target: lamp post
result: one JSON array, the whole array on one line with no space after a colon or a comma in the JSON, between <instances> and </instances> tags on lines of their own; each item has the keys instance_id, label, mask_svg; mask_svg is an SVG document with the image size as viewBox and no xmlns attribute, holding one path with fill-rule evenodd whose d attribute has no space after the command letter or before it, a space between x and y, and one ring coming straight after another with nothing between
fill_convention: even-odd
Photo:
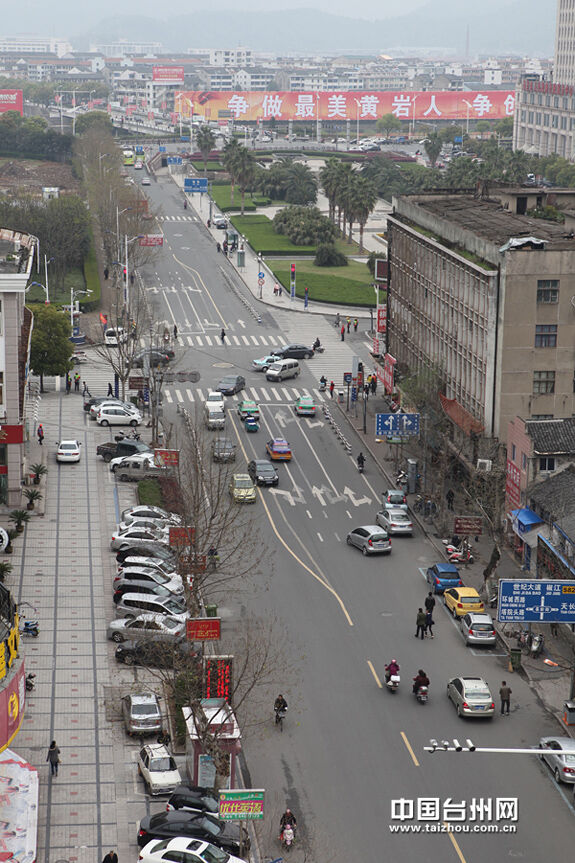
<instances>
[{"instance_id":1,"label":"lamp post","mask_svg":"<svg viewBox=\"0 0 575 863\"><path fill-rule=\"evenodd\" d=\"M45 305L49 305L49 298L47 285L43 285L42 283L36 282L31 282L27 288L26 289L26 293L31 287L36 286L38 286L42 288L45 293L46 296Z\"/></svg>"},{"instance_id":2,"label":"lamp post","mask_svg":"<svg viewBox=\"0 0 575 863\"><path fill-rule=\"evenodd\" d=\"M74 330L74 303L77 297L84 295L89 295L93 292L90 290L74 290L74 288L71 288L70 293L70 320L72 331Z\"/></svg>"},{"instance_id":3,"label":"lamp post","mask_svg":"<svg viewBox=\"0 0 575 863\"><path fill-rule=\"evenodd\" d=\"M101 160L105 157L107 157L111 155L108 153L103 153L98 155L99 165L99 173L100 179L102 176L102 165Z\"/></svg>"},{"instance_id":4,"label":"lamp post","mask_svg":"<svg viewBox=\"0 0 575 863\"><path fill-rule=\"evenodd\" d=\"M49 260L44 253L45 280L46 304L49 304L49 294L48 271L48 264L55 260L52 256Z\"/></svg>"},{"instance_id":5,"label":"lamp post","mask_svg":"<svg viewBox=\"0 0 575 863\"><path fill-rule=\"evenodd\" d=\"M127 207L121 210L120 211L118 205L116 208L116 236L117 254L119 259L121 253L120 246L120 242L119 219L120 215L122 215L126 212L132 210L132 207Z\"/></svg>"},{"instance_id":6,"label":"lamp post","mask_svg":"<svg viewBox=\"0 0 575 863\"><path fill-rule=\"evenodd\" d=\"M125 271L124 296L124 300L125 311L129 319L130 296L129 291L130 280L128 246L134 241L142 238L146 235L138 235L128 238L127 233L124 237L124 261L116 261L112 263L115 265L119 265L123 267Z\"/></svg>"},{"instance_id":7,"label":"lamp post","mask_svg":"<svg viewBox=\"0 0 575 863\"><path fill-rule=\"evenodd\" d=\"M466 131L467 137L469 134L469 113L473 106L472 105L468 100L464 99L461 100L465 103L465 104L467 108L466 123Z\"/></svg>"},{"instance_id":8,"label":"lamp post","mask_svg":"<svg viewBox=\"0 0 575 863\"><path fill-rule=\"evenodd\" d=\"M412 102L412 118L411 131L412 137L414 136L415 122L415 105L419 94L417 94L413 97Z\"/></svg>"},{"instance_id":9,"label":"lamp post","mask_svg":"<svg viewBox=\"0 0 575 863\"><path fill-rule=\"evenodd\" d=\"M354 100L356 104L356 142L358 146L359 144L359 122L360 104L361 104L359 100L354 97Z\"/></svg>"}]
</instances>

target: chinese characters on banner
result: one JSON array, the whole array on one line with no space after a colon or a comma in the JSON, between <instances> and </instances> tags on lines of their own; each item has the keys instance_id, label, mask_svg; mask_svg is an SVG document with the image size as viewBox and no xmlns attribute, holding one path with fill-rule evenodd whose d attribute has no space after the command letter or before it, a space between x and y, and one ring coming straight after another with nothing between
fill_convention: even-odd
<instances>
[{"instance_id":1,"label":"chinese characters on banner","mask_svg":"<svg viewBox=\"0 0 575 863\"><path fill-rule=\"evenodd\" d=\"M390 113L401 120L412 121L446 120L458 122L483 119L496 120L514 116L515 91L430 92L364 91L343 91L318 93L247 91L239 92L217 91L175 91L175 110L185 117L189 116L193 104L193 114L215 122L221 117L231 117L237 121L257 122L274 119L285 120L340 122L348 120L372 121Z\"/></svg>"},{"instance_id":2,"label":"chinese characters on banner","mask_svg":"<svg viewBox=\"0 0 575 863\"><path fill-rule=\"evenodd\" d=\"M394 389L394 368L397 360L390 354L386 354L384 359L383 380L384 389L387 394L393 393Z\"/></svg>"},{"instance_id":3,"label":"chinese characters on banner","mask_svg":"<svg viewBox=\"0 0 575 863\"><path fill-rule=\"evenodd\" d=\"M179 450L154 449L154 463L158 466L178 466L179 462Z\"/></svg>"},{"instance_id":4,"label":"chinese characters on banner","mask_svg":"<svg viewBox=\"0 0 575 863\"><path fill-rule=\"evenodd\" d=\"M506 484L506 496L508 505L517 508L519 508L521 504L520 483L520 469L513 463L511 459L507 459Z\"/></svg>"}]
</instances>

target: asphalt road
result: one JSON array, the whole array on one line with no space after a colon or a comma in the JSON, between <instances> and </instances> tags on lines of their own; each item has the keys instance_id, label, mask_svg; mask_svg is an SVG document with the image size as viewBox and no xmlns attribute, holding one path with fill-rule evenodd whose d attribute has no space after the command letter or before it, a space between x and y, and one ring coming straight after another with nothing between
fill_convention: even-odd
<instances>
[{"instance_id":1,"label":"asphalt road","mask_svg":"<svg viewBox=\"0 0 575 863\"><path fill-rule=\"evenodd\" d=\"M435 639L415 640L415 615L427 592L422 570L438 558L422 534L393 540L392 555L367 559L344 543L349 528L373 521L386 480L368 463L363 477L322 419L298 419L284 397L260 403L263 425L258 435L246 435L230 409L228 423L236 433L241 458L263 457L266 437L285 435L295 453L292 463L280 465L280 488L260 491L254 511L264 553L263 589L224 602L230 615L248 610L274 620L290 672L270 687L268 705L259 728L246 734L243 746L251 787L266 788L268 813L260 849L264 858L277 857L276 821L287 804L298 814L300 840L291 858L335 862L352 860L457 861L516 858L534 862L568 859L574 826L570 787L558 788L534 756L424 753L430 739L471 738L476 746L527 747L536 744L540 736L559 732L520 675L508 675L506 658L497 649L480 652L466 648L457 627L438 602ZM221 327L250 337L276 333L295 341L300 322L264 308L262 324L246 319L245 310L222 277L223 260L200 221L164 222L165 245L152 271L143 274L158 320L177 321L180 333L218 336ZM503 678L510 678L513 691L511 716L487 722L460 720L445 694L446 680L459 674L485 677L495 695ZM186 349L177 367L199 369L203 391L230 369L246 372L248 386L269 387L249 366L251 359L264 351L244 345L222 347L214 342ZM146 190L167 216L182 213L182 199L167 177ZM430 703L420 706L411 695L411 679L422 666L431 678ZM395 697L380 687L386 664L394 655L401 665L402 683ZM273 725L272 703L281 690L291 705L281 735ZM496 820L495 798L518 798L517 821ZM296 387L312 389L318 381L317 357L303 365ZM403 821L391 818L392 800L414 801L416 818ZM417 820L417 798L439 800L439 815L433 820ZM473 800L492 800L493 818L470 820ZM483 832L440 833L444 821ZM451 802L467 806L463 822L443 808ZM389 825L412 824L422 831L396 835ZM175 404L163 402L167 418L175 420ZM500 832L484 832L480 825L499 826ZM350 434L354 456L361 444Z\"/></svg>"}]
</instances>

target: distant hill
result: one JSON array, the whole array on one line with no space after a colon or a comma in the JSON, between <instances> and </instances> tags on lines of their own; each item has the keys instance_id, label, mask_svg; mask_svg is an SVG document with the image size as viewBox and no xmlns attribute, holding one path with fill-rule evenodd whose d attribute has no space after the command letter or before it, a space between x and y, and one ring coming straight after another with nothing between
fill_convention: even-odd
<instances>
[{"instance_id":1,"label":"distant hill","mask_svg":"<svg viewBox=\"0 0 575 863\"><path fill-rule=\"evenodd\" d=\"M105 19L70 37L86 48L90 42L115 40L121 38L131 40L161 41L168 52L200 47L212 48L245 45L256 51L332 53L336 51L355 50L384 52L399 48L426 49L441 48L451 57L464 57L467 28L470 36L470 55L514 53L521 55L550 56L554 51L555 4L542 4L540 0L483 0L470 9L460 1L444 0L443 4L429 3L416 12L405 16L374 20L338 16L313 9L257 12L241 9L199 11L162 20L135 14Z\"/></svg>"}]
</instances>

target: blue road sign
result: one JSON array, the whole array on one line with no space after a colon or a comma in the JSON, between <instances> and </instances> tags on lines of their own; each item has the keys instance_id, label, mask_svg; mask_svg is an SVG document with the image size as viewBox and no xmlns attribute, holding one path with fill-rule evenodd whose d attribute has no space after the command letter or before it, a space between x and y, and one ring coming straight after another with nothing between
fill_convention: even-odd
<instances>
[{"instance_id":1,"label":"blue road sign","mask_svg":"<svg viewBox=\"0 0 575 863\"><path fill-rule=\"evenodd\" d=\"M351 401L353 402L357 401L357 396L358 392L357 387L353 386L351 389Z\"/></svg>"},{"instance_id":2,"label":"blue road sign","mask_svg":"<svg viewBox=\"0 0 575 863\"><path fill-rule=\"evenodd\" d=\"M197 192L208 192L208 182L207 178L199 178L184 178L184 188L187 190Z\"/></svg>"},{"instance_id":3,"label":"blue road sign","mask_svg":"<svg viewBox=\"0 0 575 863\"><path fill-rule=\"evenodd\" d=\"M258 278L263 279L265 278L265 274L264 272L260 270L258 273Z\"/></svg>"},{"instance_id":4,"label":"blue road sign","mask_svg":"<svg viewBox=\"0 0 575 863\"><path fill-rule=\"evenodd\" d=\"M349 384L352 382L352 374L351 372L348 372L344 373L343 378L344 383Z\"/></svg>"},{"instance_id":5,"label":"blue road sign","mask_svg":"<svg viewBox=\"0 0 575 863\"><path fill-rule=\"evenodd\" d=\"M383 436L400 436L405 437L418 436L420 432L420 414L392 413L390 414L376 414L376 434Z\"/></svg>"},{"instance_id":6,"label":"blue road sign","mask_svg":"<svg viewBox=\"0 0 575 863\"><path fill-rule=\"evenodd\" d=\"M182 157L180 156L168 156L167 159L167 164L170 165L170 164L175 165L181 165L182 163Z\"/></svg>"},{"instance_id":7,"label":"blue road sign","mask_svg":"<svg viewBox=\"0 0 575 863\"><path fill-rule=\"evenodd\" d=\"M161 144L158 148L158 151L162 153L166 152L166 146L162 145Z\"/></svg>"},{"instance_id":8,"label":"blue road sign","mask_svg":"<svg viewBox=\"0 0 575 863\"><path fill-rule=\"evenodd\" d=\"M498 611L497 619L502 622L509 621L548 623L552 622L575 623L575 581L532 579L500 579L499 584Z\"/></svg>"}]
</instances>

